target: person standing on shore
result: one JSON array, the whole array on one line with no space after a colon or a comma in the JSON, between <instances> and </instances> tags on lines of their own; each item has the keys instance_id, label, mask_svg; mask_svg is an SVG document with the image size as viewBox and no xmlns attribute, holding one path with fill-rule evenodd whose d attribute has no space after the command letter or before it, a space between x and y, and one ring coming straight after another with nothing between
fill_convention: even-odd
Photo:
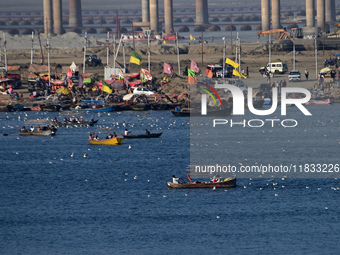
<instances>
[{"instance_id":1,"label":"person standing on shore","mask_svg":"<svg viewBox=\"0 0 340 255\"><path fill-rule=\"evenodd\" d=\"M307 68L305 70L305 74L306 80L308 80L309 72Z\"/></svg>"}]
</instances>

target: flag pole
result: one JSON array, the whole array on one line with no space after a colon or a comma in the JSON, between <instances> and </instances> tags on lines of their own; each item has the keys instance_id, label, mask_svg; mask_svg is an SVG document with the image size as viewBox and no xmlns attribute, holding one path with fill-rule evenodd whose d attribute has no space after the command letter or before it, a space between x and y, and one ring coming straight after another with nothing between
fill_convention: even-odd
<instances>
[{"instance_id":1,"label":"flag pole","mask_svg":"<svg viewBox=\"0 0 340 255\"><path fill-rule=\"evenodd\" d=\"M126 69L126 65L125 54L125 43L124 42L122 43L123 49L123 53L124 65L124 69Z\"/></svg>"},{"instance_id":2,"label":"flag pole","mask_svg":"<svg viewBox=\"0 0 340 255\"><path fill-rule=\"evenodd\" d=\"M116 60L115 62L116 47L116 42L115 38L116 38L114 34L113 46L114 50L113 59L114 57L113 62L113 66L115 70L115 64Z\"/></svg>"},{"instance_id":3,"label":"flag pole","mask_svg":"<svg viewBox=\"0 0 340 255\"><path fill-rule=\"evenodd\" d=\"M48 71L49 77L48 84L49 82L48 86L49 85L48 87L50 88L51 75L50 60L50 48L49 37L49 33L47 36L47 44L46 46L48 54Z\"/></svg>"},{"instance_id":4,"label":"flag pole","mask_svg":"<svg viewBox=\"0 0 340 255\"><path fill-rule=\"evenodd\" d=\"M150 52L150 34L148 34L148 71L151 72L150 69L151 69L150 66L150 57L151 59Z\"/></svg>"},{"instance_id":5,"label":"flag pole","mask_svg":"<svg viewBox=\"0 0 340 255\"><path fill-rule=\"evenodd\" d=\"M85 36L84 34L85 39L84 52L83 67L83 74L85 73L86 67L85 69L86 63L86 55L87 41L87 33L85 30Z\"/></svg>"},{"instance_id":6,"label":"flag pole","mask_svg":"<svg viewBox=\"0 0 340 255\"><path fill-rule=\"evenodd\" d=\"M5 69L7 73L7 67L8 69L7 62L7 48L6 47L7 43L6 39L6 35L7 34L3 33L4 39L4 47L5 61Z\"/></svg>"},{"instance_id":7,"label":"flag pole","mask_svg":"<svg viewBox=\"0 0 340 255\"><path fill-rule=\"evenodd\" d=\"M107 66L109 66L109 32L107 32Z\"/></svg>"},{"instance_id":8,"label":"flag pole","mask_svg":"<svg viewBox=\"0 0 340 255\"><path fill-rule=\"evenodd\" d=\"M180 69L181 71L180 64L179 49L178 42L178 33L176 33L176 41L177 49L178 63L178 75L181 76Z\"/></svg>"},{"instance_id":9,"label":"flag pole","mask_svg":"<svg viewBox=\"0 0 340 255\"><path fill-rule=\"evenodd\" d=\"M33 64L33 51L34 37L34 31L32 31L32 37L31 42L32 40L31 51L31 64Z\"/></svg>"},{"instance_id":10,"label":"flag pole","mask_svg":"<svg viewBox=\"0 0 340 255\"><path fill-rule=\"evenodd\" d=\"M203 65L203 28L201 28L201 51L202 57L201 55L202 63L202 67Z\"/></svg>"},{"instance_id":11,"label":"flag pole","mask_svg":"<svg viewBox=\"0 0 340 255\"><path fill-rule=\"evenodd\" d=\"M223 81L224 83L225 73L225 63L226 59L225 61L226 56L225 52L226 44L225 37L222 38L223 42Z\"/></svg>"}]
</instances>

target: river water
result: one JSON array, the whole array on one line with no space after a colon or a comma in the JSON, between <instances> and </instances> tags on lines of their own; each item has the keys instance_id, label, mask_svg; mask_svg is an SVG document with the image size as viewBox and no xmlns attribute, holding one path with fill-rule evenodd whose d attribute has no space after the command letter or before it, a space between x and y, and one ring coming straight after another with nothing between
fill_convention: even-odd
<instances>
[{"instance_id":1,"label":"river water","mask_svg":"<svg viewBox=\"0 0 340 255\"><path fill-rule=\"evenodd\" d=\"M1 201L0 206L1 254L208 254L273 254L337 254L340 247L338 240L340 231L339 217L340 209L339 194L340 182L334 178L317 179L251 178L238 179L237 187L226 190L169 190L164 182L170 181L173 174L184 177L186 167L190 162L190 120L186 117L175 117L168 111L118 112L99 114L77 114L86 119L93 117L100 120L97 127L59 128L56 137L22 137L14 132L30 120L33 124L38 119L53 119L56 115L60 119L74 113L40 113L30 112L0 113L1 130L9 136L0 136L1 151L0 158L1 170L0 181ZM91 146L87 140L89 134L94 131L102 138L109 132L122 133L127 128L135 134L144 133L146 128L152 132L164 132L160 138L150 139L124 140L121 146ZM316 113L309 122L317 121L322 112L334 122L325 122L331 129L330 147L322 145L321 159L325 155L339 155L339 139L334 127L339 131L339 104L316 109L312 107L311 111ZM230 137L239 137L239 142L247 139L246 134L240 135L240 129L228 129ZM231 155L253 153L243 147L234 145ZM268 153L275 150L275 137L272 143L264 142L261 150ZM304 162L306 148L298 146L294 152ZM305 133L315 135L312 123ZM314 147L319 148L318 139L322 141L320 137L316 137ZM291 132L292 140L300 135ZM306 135L306 145L311 146ZM270 128L263 130L270 132ZM259 156L258 161L264 159Z\"/></svg>"}]
</instances>

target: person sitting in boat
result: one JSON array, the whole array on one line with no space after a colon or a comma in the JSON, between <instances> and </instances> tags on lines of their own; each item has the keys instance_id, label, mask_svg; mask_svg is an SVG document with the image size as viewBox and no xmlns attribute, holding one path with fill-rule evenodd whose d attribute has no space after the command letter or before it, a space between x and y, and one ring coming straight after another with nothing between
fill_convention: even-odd
<instances>
[{"instance_id":1,"label":"person sitting in boat","mask_svg":"<svg viewBox=\"0 0 340 255\"><path fill-rule=\"evenodd\" d=\"M128 135L132 133L127 130L129 129L125 129L124 135Z\"/></svg>"},{"instance_id":2,"label":"person sitting in boat","mask_svg":"<svg viewBox=\"0 0 340 255\"><path fill-rule=\"evenodd\" d=\"M58 122L57 119L57 117L55 117L52 122L54 123Z\"/></svg>"},{"instance_id":3,"label":"person sitting in boat","mask_svg":"<svg viewBox=\"0 0 340 255\"><path fill-rule=\"evenodd\" d=\"M216 182L220 182L220 176L218 175L216 176L214 176L211 182L215 183Z\"/></svg>"},{"instance_id":4,"label":"person sitting in boat","mask_svg":"<svg viewBox=\"0 0 340 255\"><path fill-rule=\"evenodd\" d=\"M111 139L112 138L112 134L108 134L106 138L107 139Z\"/></svg>"},{"instance_id":5,"label":"person sitting in boat","mask_svg":"<svg viewBox=\"0 0 340 255\"><path fill-rule=\"evenodd\" d=\"M150 131L146 129L146 135L150 135Z\"/></svg>"},{"instance_id":6,"label":"person sitting in boat","mask_svg":"<svg viewBox=\"0 0 340 255\"><path fill-rule=\"evenodd\" d=\"M37 131L40 132L41 131L41 127L39 125Z\"/></svg>"},{"instance_id":7,"label":"person sitting in boat","mask_svg":"<svg viewBox=\"0 0 340 255\"><path fill-rule=\"evenodd\" d=\"M31 133L32 132L34 131L34 127L32 125L30 128Z\"/></svg>"},{"instance_id":8,"label":"person sitting in boat","mask_svg":"<svg viewBox=\"0 0 340 255\"><path fill-rule=\"evenodd\" d=\"M99 139L98 135L96 135L95 140L98 141Z\"/></svg>"},{"instance_id":9,"label":"person sitting in boat","mask_svg":"<svg viewBox=\"0 0 340 255\"><path fill-rule=\"evenodd\" d=\"M89 140L92 140L93 138L91 133L89 136Z\"/></svg>"},{"instance_id":10,"label":"person sitting in boat","mask_svg":"<svg viewBox=\"0 0 340 255\"><path fill-rule=\"evenodd\" d=\"M22 126L21 131L27 131L26 127L24 126Z\"/></svg>"},{"instance_id":11,"label":"person sitting in boat","mask_svg":"<svg viewBox=\"0 0 340 255\"><path fill-rule=\"evenodd\" d=\"M177 178L174 174L173 177L173 181L171 181L175 184L179 184L179 179L181 178Z\"/></svg>"},{"instance_id":12,"label":"person sitting in boat","mask_svg":"<svg viewBox=\"0 0 340 255\"><path fill-rule=\"evenodd\" d=\"M117 138L117 134L114 132L112 137L115 138Z\"/></svg>"}]
</instances>

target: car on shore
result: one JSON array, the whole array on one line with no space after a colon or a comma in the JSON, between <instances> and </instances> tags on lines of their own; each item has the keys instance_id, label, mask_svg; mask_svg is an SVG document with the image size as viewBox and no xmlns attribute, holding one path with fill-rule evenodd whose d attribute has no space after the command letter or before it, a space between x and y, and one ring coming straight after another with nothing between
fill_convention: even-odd
<instances>
[{"instance_id":1,"label":"car on shore","mask_svg":"<svg viewBox=\"0 0 340 255\"><path fill-rule=\"evenodd\" d=\"M300 81L301 79L301 74L299 70L293 70L289 72L288 78L289 82L292 81Z\"/></svg>"},{"instance_id":2,"label":"car on shore","mask_svg":"<svg viewBox=\"0 0 340 255\"><path fill-rule=\"evenodd\" d=\"M134 87L133 94L138 95L146 94L144 95L149 96L156 93L150 89L146 87L136 87L135 89Z\"/></svg>"}]
</instances>

